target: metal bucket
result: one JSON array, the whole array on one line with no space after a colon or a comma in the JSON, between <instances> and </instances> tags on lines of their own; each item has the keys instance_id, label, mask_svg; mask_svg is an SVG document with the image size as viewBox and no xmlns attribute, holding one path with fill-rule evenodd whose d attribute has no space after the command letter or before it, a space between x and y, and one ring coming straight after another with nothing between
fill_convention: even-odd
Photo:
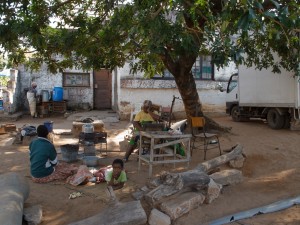
<instances>
[{"instance_id":1,"label":"metal bucket","mask_svg":"<svg viewBox=\"0 0 300 225\"><path fill-rule=\"evenodd\" d=\"M77 144L68 144L60 146L62 156L62 160L66 162L72 162L77 160L77 157L79 149L79 145Z\"/></svg>"}]
</instances>

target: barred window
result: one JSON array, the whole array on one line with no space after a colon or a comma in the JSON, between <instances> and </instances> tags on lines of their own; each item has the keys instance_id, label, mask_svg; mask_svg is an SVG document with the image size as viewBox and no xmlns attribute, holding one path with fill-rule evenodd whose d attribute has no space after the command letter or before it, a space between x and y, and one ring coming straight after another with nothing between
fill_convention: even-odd
<instances>
[{"instance_id":1,"label":"barred window","mask_svg":"<svg viewBox=\"0 0 300 225\"><path fill-rule=\"evenodd\" d=\"M201 56L196 59L196 61L191 70L193 75L196 80L214 80L214 66L211 62L211 56ZM167 70L166 69L163 75L164 76L157 75L152 78L154 79L174 79L172 74Z\"/></svg>"}]
</instances>

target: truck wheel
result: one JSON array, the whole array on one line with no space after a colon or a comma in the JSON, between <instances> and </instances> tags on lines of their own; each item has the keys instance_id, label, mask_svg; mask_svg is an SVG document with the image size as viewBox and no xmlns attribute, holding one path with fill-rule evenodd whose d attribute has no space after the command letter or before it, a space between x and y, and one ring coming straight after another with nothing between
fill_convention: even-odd
<instances>
[{"instance_id":1,"label":"truck wheel","mask_svg":"<svg viewBox=\"0 0 300 225\"><path fill-rule=\"evenodd\" d=\"M241 116L239 114L239 110L238 106L234 106L231 111L231 114L233 121L237 122L241 122L242 120L241 121Z\"/></svg>"},{"instance_id":2,"label":"truck wheel","mask_svg":"<svg viewBox=\"0 0 300 225\"><path fill-rule=\"evenodd\" d=\"M268 112L267 116L267 120L269 127L271 127L273 129L279 129L283 128L285 121L285 116L280 115L278 111L275 109L270 109Z\"/></svg>"}]
</instances>

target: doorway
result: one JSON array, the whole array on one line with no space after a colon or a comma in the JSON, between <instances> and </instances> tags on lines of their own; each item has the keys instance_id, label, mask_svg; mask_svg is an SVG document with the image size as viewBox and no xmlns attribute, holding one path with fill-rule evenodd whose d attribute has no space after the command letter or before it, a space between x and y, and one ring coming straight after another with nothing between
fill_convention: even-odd
<instances>
[{"instance_id":1,"label":"doorway","mask_svg":"<svg viewBox=\"0 0 300 225\"><path fill-rule=\"evenodd\" d=\"M110 71L108 70L103 70L105 69L98 71L94 71L94 109L111 109L112 107L112 75Z\"/></svg>"}]
</instances>

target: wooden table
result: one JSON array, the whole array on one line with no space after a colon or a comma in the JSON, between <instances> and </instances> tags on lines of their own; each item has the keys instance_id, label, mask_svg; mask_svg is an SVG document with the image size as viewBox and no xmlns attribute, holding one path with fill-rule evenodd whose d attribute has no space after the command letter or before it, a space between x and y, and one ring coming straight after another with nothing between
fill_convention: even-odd
<instances>
[{"instance_id":1,"label":"wooden table","mask_svg":"<svg viewBox=\"0 0 300 225\"><path fill-rule=\"evenodd\" d=\"M141 162L143 161L149 164L149 177L153 176L152 175L152 166L156 164L173 163L186 162L188 168L191 156L190 151L190 142L192 135L190 134L171 134L166 131L141 131L140 134L139 160L138 166L138 170L140 170ZM144 136L150 139L150 155L142 155L142 142ZM182 156L176 153L175 144L179 143L184 144L185 150L185 156ZM165 159L165 157L171 158L173 159ZM159 150L159 153L158 153L154 150Z\"/></svg>"}]
</instances>

